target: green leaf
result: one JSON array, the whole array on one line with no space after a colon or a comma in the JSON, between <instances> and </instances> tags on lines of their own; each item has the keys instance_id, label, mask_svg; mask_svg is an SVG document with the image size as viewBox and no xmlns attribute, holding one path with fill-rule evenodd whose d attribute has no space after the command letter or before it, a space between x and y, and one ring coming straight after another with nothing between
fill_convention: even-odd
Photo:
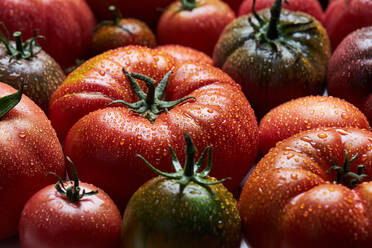
<instances>
[{"instance_id":1,"label":"green leaf","mask_svg":"<svg viewBox=\"0 0 372 248\"><path fill-rule=\"evenodd\" d=\"M1 98L0 99L0 118L1 118L5 115L17 105L20 101L22 97L23 89L24 84L22 83L21 87L18 92L15 93L10 95L5 96Z\"/></svg>"}]
</instances>

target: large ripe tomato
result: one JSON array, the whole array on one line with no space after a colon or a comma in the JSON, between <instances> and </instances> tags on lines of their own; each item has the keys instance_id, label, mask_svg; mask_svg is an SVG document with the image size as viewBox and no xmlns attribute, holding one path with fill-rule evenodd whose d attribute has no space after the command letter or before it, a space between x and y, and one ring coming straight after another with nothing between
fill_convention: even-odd
<instances>
[{"instance_id":1,"label":"large ripe tomato","mask_svg":"<svg viewBox=\"0 0 372 248\"><path fill-rule=\"evenodd\" d=\"M335 50L340 42L350 33L359 28L368 26L372 26L372 1L368 0L336 0L331 2L326 11L324 18L325 26L331 42L332 48Z\"/></svg>"},{"instance_id":2,"label":"large ripe tomato","mask_svg":"<svg viewBox=\"0 0 372 248\"><path fill-rule=\"evenodd\" d=\"M330 56L330 46L326 31L318 21L305 13L289 11L281 8L282 0L276 0L271 9L267 9L260 12L239 17L227 26L216 45L213 56L214 64L226 72L238 83L242 85L243 91L252 105L257 117L260 118L272 108L289 100L303 96L320 94L324 91L327 67Z\"/></svg>"},{"instance_id":3,"label":"large ripe tomato","mask_svg":"<svg viewBox=\"0 0 372 248\"><path fill-rule=\"evenodd\" d=\"M171 44L169 45L164 45L156 47L156 50L164 52L173 57L179 62L183 63L185 62L204 63L212 65L213 63L212 59L209 56L202 52L192 48L179 45Z\"/></svg>"},{"instance_id":4,"label":"large ripe tomato","mask_svg":"<svg viewBox=\"0 0 372 248\"><path fill-rule=\"evenodd\" d=\"M39 41L44 50L56 60L63 68L74 64L76 59L84 57L89 48L92 36L92 31L95 24L94 16L84 0L50 0L46 1L32 0L2 0L0 3L0 21L5 23L11 33L17 31L21 31L24 35L26 39L33 36L34 29L38 29L40 34L47 38L43 41Z\"/></svg>"},{"instance_id":5,"label":"large ripe tomato","mask_svg":"<svg viewBox=\"0 0 372 248\"><path fill-rule=\"evenodd\" d=\"M233 177L225 184L231 189L236 190L254 161L258 151L258 128L254 113L239 86L226 74L217 68L203 63L199 64L191 63L177 64L173 58L162 52L143 47L127 47L109 51L90 60L69 75L63 85L57 90L52 98L49 110L51 120L63 139L64 135L77 120L65 140L65 153L73 159L83 180L88 181L104 189L122 209L138 187L153 176L136 157L137 153L141 154L160 169L165 170L170 169L171 158L168 152L168 145L172 145L179 154L184 148L182 137L183 132L189 132L199 149L213 144L214 152L214 177ZM128 75L123 73L123 66L130 73L137 72L152 78L158 82L171 70L165 94L157 90L160 99L165 96L167 102L191 96L196 97L172 108L163 109L168 105L161 100L162 107L157 104L149 104L154 93L153 88L148 99L137 104L137 110L132 110L125 106L104 108L116 98L132 103L138 100L129 81ZM139 86L144 87L142 79ZM164 112L156 113L158 108ZM133 111L142 111L140 115Z\"/></svg>"},{"instance_id":6,"label":"large ripe tomato","mask_svg":"<svg viewBox=\"0 0 372 248\"><path fill-rule=\"evenodd\" d=\"M157 37L159 44L178 44L190 47L202 51L209 55L212 55L214 47L221 33L227 24L229 24L235 17L235 15L231 8L225 3L220 0L178 0L169 6L166 11L164 11L159 21L157 28Z\"/></svg>"},{"instance_id":7,"label":"large ripe tomato","mask_svg":"<svg viewBox=\"0 0 372 248\"><path fill-rule=\"evenodd\" d=\"M365 113L370 123L372 123L372 27L366 27L355 31L347 36L337 48L330 59L327 81L328 93L335 96L346 99L348 101L354 104L364 113Z\"/></svg>"},{"instance_id":8,"label":"large ripe tomato","mask_svg":"<svg viewBox=\"0 0 372 248\"><path fill-rule=\"evenodd\" d=\"M306 97L298 98L282 104L271 110L264 116L260 122L259 127L260 138L259 141L260 146L259 150L262 155L266 154L270 148L275 146L276 143L289 137L299 132L319 127L355 127L367 129L371 129L367 119L361 111L353 105L341 99L335 97L321 96L308 96Z\"/></svg>"},{"instance_id":9,"label":"large ripe tomato","mask_svg":"<svg viewBox=\"0 0 372 248\"><path fill-rule=\"evenodd\" d=\"M324 248L334 247L343 248L364 248L372 246L372 181L372 132L364 129L350 128L321 128L302 132L283 141L269 152L257 165L248 179L244 187L238 204L243 224L244 234L248 242L255 248L275 248L279 247L294 248L311 248L315 247Z\"/></svg>"},{"instance_id":10,"label":"large ripe tomato","mask_svg":"<svg viewBox=\"0 0 372 248\"><path fill-rule=\"evenodd\" d=\"M0 221L0 239L16 234L19 218L23 207L26 201L37 191L43 187L53 182L53 180L45 176L48 171L54 171L60 175L64 175L65 169L62 149L55 132L43 111L24 94L21 100L10 112L0 118ZM0 82L0 98L15 92L13 88L6 84ZM1 114L4 104L1 100L0 109Z\"/></svg>"},{"instance_id":11,"label":"large ripe tomato","mask_svg":"<svg viewBox=\"0 0 372 248\"><path fill-rule=\"evenodd\" d=\"M318 21L323 22L323 11L321 6L318 0L289 0L283 4L283 8L294 11L300 11L308 14L312 16L318 20ZM252 10L253 0L244 0L240 6L238 14L239 16L244 15L251 13ZM255 7L256 11L258 11L266 8L270 8L275 0L256 0Z\"/></svg>"},{"instance_id":12,"label":"large ripe tomato","mask_svg":"<svg viewBox=\"0 0 372 248\"><path fill-rule=\"evenodd\" d=\"M121 218L119 210L109 196L103 191L93 185L79 182L76 171L73 168L73 176L72 180L68 182L63 182L59 177L59 182L45 187L32 196L27 202L23 210L19 224L19 237L22 248L46 248L50 247L57 248L73 247L80 248L116 248L120 246Z\"/></svg>"},{"instance_id":13,"label":"large ripe tomato","mask_svg":"<svg viewBox=\"0 0 372 248\"><path fill-rule=\"evenodd\" d=\"M186 148L186 162L183 169L175 153L172 161L175 173L166 173L159 171L150 164L147 165L161 175L150 180L140 187L131 198L125 211L122 232L122 248L142 247L163 248L202 248L206 247L221 248L239 248L241 241L241 220L236 205L236 201L228 190L221 183L227 179L218 180L208 175L212 168L212 163L209 159L212 154L212 147L206 148L201 155L200 160L196 160L195 155L196 149L190 137L185 132ZM208 156L207 166L204 170L199 167Z\"/></svg>"}]
</instances>

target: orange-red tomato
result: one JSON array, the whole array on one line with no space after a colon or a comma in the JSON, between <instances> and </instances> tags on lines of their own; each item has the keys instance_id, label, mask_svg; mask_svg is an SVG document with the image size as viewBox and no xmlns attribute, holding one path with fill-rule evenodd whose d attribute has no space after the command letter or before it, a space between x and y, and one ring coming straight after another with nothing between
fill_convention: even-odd
<instances>
[{"instance_id":1,"label":"orange-red tomato","mask_svg":"<svg viewBox=\"0 0 372 248\"><path fill-rule=\"evenodd\" d=\"M202 52L192 48L179 45L163 45L157 47L156 50L164 52L168 54L176 59L178 63L192 62L197 63L204 63L212 65L213 61L211 57Z\"/></svg>"}]
</instances>

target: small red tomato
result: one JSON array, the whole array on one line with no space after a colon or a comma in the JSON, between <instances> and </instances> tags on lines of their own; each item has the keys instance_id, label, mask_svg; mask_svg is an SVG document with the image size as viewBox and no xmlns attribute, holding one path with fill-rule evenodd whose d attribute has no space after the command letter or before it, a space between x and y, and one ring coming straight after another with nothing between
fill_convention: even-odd
<instances>
[{"instance_id":1,"label":"small red tomato","mask_svg":"<svg viewBox=\"0 0 372 248\"><path fill-rule=\"evenodd\" d=\"M212 65L213 64L213 60L209 56L202 52L189 47L187 47L179 45L165 45L161 46L158 46L155 50L161 51L164 52L173 57L180 63L192 62L195 63L204 63Z\"/></svg>"},{"instance_id":2,"label":"small red tomato","mask_svg":"<svg viewBox=\"0 0 372 248\"><path fill-rule=\"evenodd\" d=\"M294 11L298 11L306 13L312 16L318 20L318 21L323 22L323 11L321 6L318 0L287 0L289 1L283 3L283 8ZM244 15L251 13L254 0L244 0L240 6L238 14L239 16ZM266 8L270 8L274 2L274 0L256 0L255 7L256 11L258 11Z\"/></svg>"},{"instance_id":3,"label":"small red tomato","mask_svg":"<svg viewBox=\"0 0 372 248\"><path fill-rule=\"evenodd\" d=\"M339 43L350 33L359 28L372 25L372 1L368 0L336 0L331 2L325 14L324 19L326 29L330 39L332 48L336 49Z\"/></svg>"},{"instance_id":4,"label":"small red tomato","mask_svg":"<svg viewBox=\"0 0 372 248\"><path fill-rule=\"evenodd\" d=\"M335 97L321 96L308 96L306 97L298 98L280 105L273 109L264 116L260 122L259 129L260 139L259 137L260 153L263 155L267 153L270 148L275 146L276 143L302 131L320 127L355 127L369 129L370 127L367 119L361 111L353 105L341 99Z\"/></svg>"},{"instance_id":5,"label":"small red tomato","mask_svg":"<svg viewBox=\"0 0 372 248\"><path fill-rule=\"evenodd\" d=\"M119 210L107 194L93 185L79 182L75 168L72 168L74 180L69 182L63 182L60 177L56 184L45 187L30 198L23 209L19 225L19 236L22 248L45 248L49 247L58 248L66 247L75 248L116 248L120 246L121 218Z\"/></svg>"},{"instance_id":6,"label":"small red tomato","mask_svg":"<svg viewBox=\"0 0 372 248\"><path fill-rule=\"evenodd\" d=\"M355 31L347 36L337 48L331 58L329 65L327 81L328 93L335 96L342 98L356 105L367 117L370 123L372 123L372 27L366 27Z\"/></svg>"},{"instance_id":7,"label":"small red tomato","mask_svg":"<svg viewBox=\"0 0 372 248\"><path fill-rule=\"evenodd\" d=\"M194 48L204 52L209 55L212 55L214 47L219 37L225 26L231 22L235 17L235 15L231 8L225 3L219 0L180 0L182 1L177 1L170 5L160 18L157 29L157 37L159 44L178 44Z\"/></svg>"}]
</instances>

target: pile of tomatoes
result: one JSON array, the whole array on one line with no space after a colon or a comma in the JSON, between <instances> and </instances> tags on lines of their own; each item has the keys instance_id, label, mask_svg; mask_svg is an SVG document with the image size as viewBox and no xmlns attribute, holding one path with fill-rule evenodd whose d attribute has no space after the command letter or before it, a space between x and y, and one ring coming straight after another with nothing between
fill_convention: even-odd
<instances>
[{"instance_id":1,"label":"pile of tomatoes","mask_svg":"<svg viewBox=\"0 0 372 248\"><path fill-rule=\"evenodd\" d=\"M13 236L22 247L202 247L206 246L240 248L242 238L253 248L300 247L372 247L372 131L372 0L136 0L53 0L47 1L25 0L1 0L0 6L0 246L6 245Z\"/></svg>"}]
</instances>

